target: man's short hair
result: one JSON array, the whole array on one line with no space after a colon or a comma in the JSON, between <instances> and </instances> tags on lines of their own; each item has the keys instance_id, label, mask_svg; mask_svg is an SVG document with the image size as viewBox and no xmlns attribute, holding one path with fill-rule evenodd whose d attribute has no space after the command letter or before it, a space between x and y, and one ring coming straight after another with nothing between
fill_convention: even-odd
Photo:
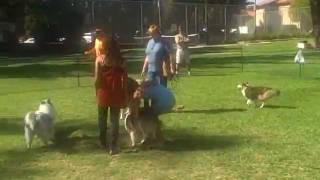
<instances>
[{"instance_id":1,"label":"man's short hair","mask_svg":"<svg viewBox=\"0 0 320 180\"><path fill-rule=\"evenodd\" d=\"M148 30L148 34L160 33L160 30L158 26L154 24L153 24L149 26Z\"/></svg>"}]
</instances>

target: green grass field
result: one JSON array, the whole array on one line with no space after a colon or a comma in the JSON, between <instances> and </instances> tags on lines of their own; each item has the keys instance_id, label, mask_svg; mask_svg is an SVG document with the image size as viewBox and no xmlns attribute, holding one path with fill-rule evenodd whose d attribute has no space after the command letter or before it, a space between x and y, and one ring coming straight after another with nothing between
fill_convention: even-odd
<instances>
[{"instance_id":1,"label":"green grass field","mask_svg":"<svg viewBox=\"0 0 320 180\"><path fill-rule=\"evenodd\" d=\"M193 68L191 77L181 75L170 83L170 88L174 91L178 104L182 104L186 107L182 112L166 114L160 117L164 125L165 137L170 140L161 149L143 150L131 152L128 146L129 137L121 126L120 154L112 157L99 147L97 137L97 117L94 92L91 79L92 67L90 60L85 61L81 56L64 56L0 58L0 179L153 179L313 179L320 179L320 113L319 109L320 89L320 53L312 50L305 50L306 63L303 67L302 77L299 78L299 66L293 63L297 40L279 41L266 44L250 44L243 47L244 59L240 55L239 46L224 46L193 49L192 62ZM56 107L59 118L56 125L56 143L45 148L37 138L31 150L27 150L23 135L23 118L26 112L36 109L40 100L48 97L52 99ZM281 95L269 101L263 110L247 106L236 85L246 80L252 84L273 87L281 90ZM129 63L130 75L136 78L139 73L144 51L137 49L126 52ZM80 88L77 84L78 71L80 75ZM77 57L82 58L81 62L77 64Z\"/></svg>"}]
</instances>

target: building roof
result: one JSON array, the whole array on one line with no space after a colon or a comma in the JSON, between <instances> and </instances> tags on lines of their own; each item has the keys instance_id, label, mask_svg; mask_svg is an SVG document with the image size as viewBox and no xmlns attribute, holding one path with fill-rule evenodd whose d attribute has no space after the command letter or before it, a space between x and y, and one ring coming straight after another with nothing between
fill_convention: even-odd
<instances>
[{"instance_id":1,"label":"building roof","mask_svg":"<svg viewBox=\"0 0 320 180\"><path fill-rule=\"evenodd\" d=\"M280 5L287 5L291 4L292 0L278 0L277 4Z\"/></svg>"},{"instance_id":2,"label":"building roof","mask_svg":"<svg viewBox=\"0 0 320 180\"><path fill-rule=\"evenodd\" d=\"M257 2L257 6L267 6L272 4L281 5L288 5L290 4L292 0L261 0L258 4Z\"/></svg>"}]
</instances>

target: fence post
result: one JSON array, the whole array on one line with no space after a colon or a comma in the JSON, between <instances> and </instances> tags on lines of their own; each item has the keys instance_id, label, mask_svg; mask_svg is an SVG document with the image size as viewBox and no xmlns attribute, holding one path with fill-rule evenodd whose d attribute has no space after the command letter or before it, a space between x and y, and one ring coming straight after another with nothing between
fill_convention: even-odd
<instances>
[{"instance_id":1,"label":"fence post","mask_svg":"<svg viewBox=\"0 0 320 180\"><path fill-rule=\"evenodd\" d=\"M197 18L198 17L197 13L198 15L197 10L197 5L195 5L194 12L195 20L194 24L195 22L194 26L195 24L195 34L199 33L198 32Z\"/></svg>"},{"instance_id":2,"label":"fence post","mask_svg":"<svg viewBox=\"0 0 320 180\"><path fill-rule=\"evenodd\" d=\"M145 36L144 35L144 29L143 26L144 28L143 24L144 26L143 18L143 4L141 1L140 6L140 29L141 37ZM144 42L143 38L142 37L141 42L142 46Z\"/></svg>"},{"instance_id":3,"label":"fence post","mask_svg":"<svg viewBox=\"0 0 320 180\"><path fill-rule=\"evenodd\" d=\"M185 30L186 34L189 34L188 29L188 25L189 27L188 22L188 7L189 6L185 5Z\"/></svg>"},{"instance_id":4,"label":"fence post","mask_svg":"<svg viewBox=\"0 0 320 180\"><path fill-rule=\"evenodd\" d=\"M302 19L302 10L301 12L302 9L301 8L297 8L297 12L299 15L299 26L300 32L301 34L303 32L302 27L302 23L301 25Z\"/></svg>"},{"instance_id":5,"label":"fence post","mask_svg":"<svg viewBox=\"0 0 320 180\"><path fill-rule=\"evenodd\" d=\"M204 8L205 14L204 13L205 18L204 16L205 20L205 24L207 27L208 21L208 11L207 13L208 9L207 1Z\"/></svg>"},{"instance_id":6,"label":"fence post","mask_svg":"<svg viewBox=\"0 0 320 180\"><path fill-rule=\"evenodd\" d=\"M244 61L243 63L244 59L243 50L244 46L243 48L244 44L244 41L242 44L241 42L241 71L243 74L244 68Z\"/></svg>"},{"instance_id":7,"label":"fence post","mask_svg":"<svg viewBox=\"0 0 320 180\"><path fill-rule=\"evenodd\" d=\"M95 17L95 10L94 5L95 7L95 1L93 0L91 4L91 19L93 25L94 23L95 19L94 15Z\"/></svg>"},{"instance_id":8,"label":"fence post","mask_svg":"<svg viewBox=\"0 0 320 180\"><path fill-rule=\"evenodd\" d=\"M256 0L254 2L254 37L256 37L257 31L257 24L256 26L257 20L257 16L256 3L257 3Z\"/></svg>"},{"instance_id":9,"label":"fence post","mask_svg":"<svg viewBox=\"0 0 320 180\"><path fill-rule=\"evenodd\" d=\"M209 44L209 31L208 16L208 5L206 0L205 4L205 8L204 6L205 10L204 8L205 12L205 23L206 33L205 31L206 35L206 44Z\"/></svg>"},{"instance_id":10,"label":"fence post","mask_svg":"<svg viewBox=\"0 0 320 180\"><path fill-rule=\"evenodd\" d=\"M158 24L161 30L161 20L162 22L161 17L161 3L160 2L162 1L158 0L157 2L158 12L158 22L159 20Z\"/></svg>"},{"instance_id":11,"label":"fence post","mask_svg":"<svg viewBox=\"0 0 320 180\"><path fill-rule=\"evenodd\" d=\"M224 42L228 41L227 40L227 7L225 4L224 13L224 21L225 19L224 27L225 31L224 32Z\"/></svg>"},{"instance_id":12,"label":"fence post","mask_svg":"<svg viewBox=\"0 0 320 180\"><path fill-rule=\"evenodd\" d=\"M266 12L267 14L266 9L263 13L264 23L264 32L267 32L267 23L268 25L267 20L267 16Z\"/></svg>"},{"instance_id":13,"label":"fence post","mask_svg":"<svg viewBox=\"0 0 320 180\"><path fill-rule=\"evenodd\" d=\"M76 68L78 68L77 77L77 87L80 87L80 59L78 55L77 57L77 63L78 67Z\"/></svg>"}]
</instances>

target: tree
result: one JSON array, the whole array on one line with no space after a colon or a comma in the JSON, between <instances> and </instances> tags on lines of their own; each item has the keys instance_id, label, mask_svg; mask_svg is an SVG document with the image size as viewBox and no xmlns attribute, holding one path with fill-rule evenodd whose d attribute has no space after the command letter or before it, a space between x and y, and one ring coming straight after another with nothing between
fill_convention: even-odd
<instances>
[{"instance_id":1,"label":"tree","mask_svg":"<svg viewBox=\"0 0 320 180\"><path fill-rule=\"evenodd\" d=\"M319 0L310 0L311 13L313 22L313 31L315 38L315 43L317 48L320 48L320 4Z\"/></svg>"},{"instance_id":2,"label":"tree","mask_svg":"<svg viewBox=\"0 0 320 180\"><path fill-rule=\"evenodd\" d=\"M68 47L72 47L80 43L81 37L82 27L84 19L84 4L85 0L73 1L75 0L27 0L25 8L25 28L26 34L34 37L38 45L42 46L44 42L55 41L59 38L66 37L66 43Z\"/></svg>"},{"instance_id":3,"label":"tree","mask_svg":"<svg viewBox=\"0 0 320 180\"><path fill-rule=\"evenodd\" d=\"M24 7L24 0L4 0L0 1L0 21L5 22L12 24L14 28L11 30L6 32L8 36L8 46L5 47L8 49L15 49L16 46L18 42L18 34L22 34L23 32Z\"/></svg>"},{"instance_id":4,"label":"tree","mask_svg":"<svg viewBox=\"0 0 320 180\"><path fill-rule=\"evenodd\" d=\"M304 8L310 8L310 4L309 0L293 0L291 3L290 8L290 12L291 18L296 19L294 20L299 20L299 9Z\"/></svg>"},{"instance_id":5,"label":"tree","mask_svg":"<svg viewBox=\"0 0 320 180\"><path fill-rule=\"evenodd\" d=\"M310 32L310 31L312 28L312 21L310 8L310 4L309 0L294 0L291 2L290 9L290 15L291 19L297 22L300 22L300 30L303 32Z\"/></svg>"}]
</instances>

